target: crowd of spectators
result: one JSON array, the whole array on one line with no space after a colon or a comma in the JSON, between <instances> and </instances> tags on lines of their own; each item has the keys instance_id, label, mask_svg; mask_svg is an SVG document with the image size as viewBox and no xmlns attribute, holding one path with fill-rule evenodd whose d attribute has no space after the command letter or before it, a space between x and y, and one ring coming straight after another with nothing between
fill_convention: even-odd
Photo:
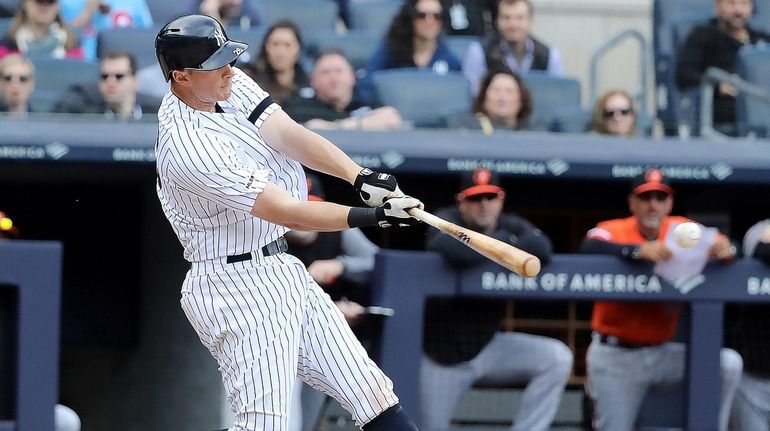
<instances>
[{"instance_id":1,"label":"crowd of spectators","mask_svg":"<svg viewBox=\"0 0 770 431\"><path fill-rule=\"evenodd\" d=\"M535 8L530 0L405 0L359 76L342 50L321 51L310 63L303 55L307 51L301 28L288 19L266 24L251 2L239 0L193 0L186 11L214 16L229 28L257 28L269 24L255 59L239 66L272 96L294 120L314 129L397 130L408 127L397 108L380 104L372 76L383 70L414 67L440 75L463 73L475 98L467 111L446 116L447 128L481 130L484 134L533 130L530 120L536 98L526 84L526 76L534 72L562 78L566 73L559 50L532 35ZM74 59L99 63L99 75L65 90L53 106L54 113L96 114L110 120L141 120L156 112L166 83L142 85L138 63L131 53L119 51L99 52L98 32L121 27L148 28L156 25L144 0L20 0L16 11L0 11L14 18L7 33L0 38L0 111L16 119L37 111L33 101L36 78L35 61L43 59ZM446 429L462 393L478 381L515 381L527 385L518 412L511 414L515 430L545 430L550 427L572 367L573 354L560 340L498 330L502 314L498 304L478 301L440 299L428 302L422 369L423 424L428 431ZM625 304L596 302L592 323L593 339L587 357L589 384L587 392L594 401L597 430L632 429L644 393L653 386L682 382L685 346L672 340L680 311L673 304ZM669 225L687 220L672 215L673 189L659 171L651 170L636 178L628 198L630 217L603 222L587 233L581 252L614 255L623 260L664 261L672 255L663 243ZM753 6L752 0L714 0L716 18L690 32L678 56L676 82L683 88L699 85L705 69L714 65L734 74L738 50L744 46L770 42L770 35L748 26ZM501 239L538 255L546 264L552 251L548 236L520 216L502 213L505 193L491 172L478 168L467 176L454 205L439 212L444 218ZM303 259L317 282L328 289L366 283L376 248L358 230L341 234L293 234L291 249ZM722 402L719 429L726 430L732 405L732 420L740 430L767 430L770 393L767 366L757 359L741 374L744 358L753 353L739 344L722 352ZM628 91L616 89L604 93L594 102L586 128L592 133L623 138L640 134L640 110ZM479 263L479 256L431 229L424 248L441 253L452 266L462 269ZM714 96L714 123L728 134L736 135L735 87L719 83ZM764 220L745 236L745 254L770 263L770 222ZM719 236L710 251L711 258L728 263L735 257L735 248L725 236ZM360 320L364 310L360 302L338 294L338 305L352 325ZM447 42L447 35L476 36L460 59ZM736 318L735 327L761 328L765 317L759 311ZM347 1L339 0L342 20L349 22ZM629 363L646 365L644 369L629 367ZM734 332L746 338L746 330Z\"/></svg>"},{"instance_id":2,"label":"crowd of spectators","mask_svg":"<svg viewBox=\"0 0 770 431\"><path fill-rule=\"evenodd\" d=\"M526 83L528 74L543 74L559 78L568 76L558 47L550 46L532 34L536 8L531 0L404 0L363 68L356 71L354 101L366 106L378 106L380 102L373 77L381 70L415 68L441 75L463 72L476 99L466 112L447 112L440 124L445 127L479 129L487 133L497 130L533 130L527 118L536 97L528 97ZM146 0L19 0L17 9L1 11L13 17L6 34L0 37L0 57L13 53L21 54L34 62L41 59L78 59L92 62L100 60L110 51L97 46L100 32L121 28L151 28L162 23L154 21ZM187 13L205 13L218 19L228 28L258 32L267 27L257 56L244 55L248 61L239 65L280 103L299 98L314 100L308 72L317 58L311 58L313 34L303 35L300 26L288 19L267 23L254 2L241 0L191 0L181 11ZM770 42L770 35L748 25L754 6L752 0L714 0L714 19L691 30L677 55L676 82L682 90L698 86L705 69L713 66L735 74L737 53L741 47ZM626 136L652 133L652 127L639 127L639 120L650 115L633 108L634 100L625 89L613 89L592 102L592 116L586 118L584 129L605 135ZM713 119L717 129L731 135L737 135L735 98L737 89L726 83L715 86ZM144 65L132 74L138 77L136 92L159 102L168 87L154 65ZM341 26L350 25L349 0L338 0ZM44 104L38 109L34 87L25 111L44 112L57 104ZM447 38L453 36L472 37L463 50L452 48ZM502 85L517 87L506 91L519 94L520 108L499 90ZM560 130L554 124L536 125L535 130ZM406 121L384 129L400 128L411 124ZM329 123L313 122L311 126L329 128ZM515 84L499 73L512 73ZM121 120L138 118L134 116L116 116ZM614 105L629 105L622 109L615 109Z\"/></svg>"}]
</instances>

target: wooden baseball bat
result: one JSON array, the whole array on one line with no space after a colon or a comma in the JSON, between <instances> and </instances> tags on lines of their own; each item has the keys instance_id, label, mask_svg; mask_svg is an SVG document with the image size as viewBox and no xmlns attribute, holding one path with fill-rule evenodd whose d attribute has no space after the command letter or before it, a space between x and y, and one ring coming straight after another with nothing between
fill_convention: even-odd
<instances>
[{"instance_id":1,"label":"wooden baseball bat","mask_svg":"<svg viewBox=\"0 0 770 431\"><path fill-rule=\"evenodd\" d=\"M410 215L428 224L453 237L477 252L491 260L516 273L526 277L535 277L541 270L541 261L535 256L511 245L483 234L459 226L418 208L413 208L408 211Z\"/></svg>"}]
</instances>

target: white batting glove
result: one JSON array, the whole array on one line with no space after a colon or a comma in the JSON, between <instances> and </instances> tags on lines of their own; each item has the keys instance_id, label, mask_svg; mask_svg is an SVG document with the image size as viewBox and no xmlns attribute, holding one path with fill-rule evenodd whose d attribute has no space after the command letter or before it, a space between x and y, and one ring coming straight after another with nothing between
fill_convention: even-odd
<instances>
[{"instance_id":1,"label":"white batting glove","mask_svg":"<svg viewBox=\"0 0 770 431\"><path fill-rule=\"evenodd\" d=\"M407 196L389 199L383 204L375 209L379 226L385 228L395 225L400 227L416 225L420 222L406 211L413 208L424 209L424 204L417 199Z\"/></svg>"}]
</instances>

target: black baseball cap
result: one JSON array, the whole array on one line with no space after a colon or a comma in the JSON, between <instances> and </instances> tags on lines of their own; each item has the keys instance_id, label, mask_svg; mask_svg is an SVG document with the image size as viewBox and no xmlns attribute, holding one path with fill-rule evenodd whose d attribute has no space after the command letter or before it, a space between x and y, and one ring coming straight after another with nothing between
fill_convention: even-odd
<instances>
[{"instance_id":1,"label":"black baseball cap","mask_svg":"<svg viewBox=\"0 0 770 431\"><path fill-rule=\"evenodd\" d=\"M674 193L669 180L659 168L649 168L640 174L634 177L631 183L631 194L638 195L646 192L657 191L672 195Z\"/></svg>"},{"instance_id":2,"label":"black baseball cap","mask_svg":"<svg viewBox=\"0 0 770 431\"><path fill-rule=\"evenodd\" d=\"M310 173L306 173L307 186L308 194L308 201L325 201L325 195L319 178L314 174Z\"/></svg>"},{"instance_id":3,"label":"black baseball cap","mask_svg":"<svg viewBox=\"0 0 770 431\"><path fill-rule=\"evenodd\" d=\"M461 199L484 194L497 194L504 191L499 182L497 174L486 168L480 167L472 171L463 173L461 177L461 187L457 197Z\"/></svg>"}]
</instances>

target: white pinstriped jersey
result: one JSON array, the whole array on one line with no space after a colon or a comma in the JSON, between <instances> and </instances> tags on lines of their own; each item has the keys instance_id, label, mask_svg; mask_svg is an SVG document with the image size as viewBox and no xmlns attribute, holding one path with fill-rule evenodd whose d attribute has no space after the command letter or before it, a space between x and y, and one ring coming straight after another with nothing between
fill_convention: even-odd
<instances>
[{"instance_id":1,"label":"white pinstriped jersey","mask_svg":"<svg viewBox=\"0 0 770 431\"><path fill-rule=\"evenodd\" d=\"M265 256L259 250L286 232L286 228L259 219L249 214L256 198L268 182L278 185L298 199L307 199L306 180L300 164L268 146L260 135L260 128L267 117L279 108L258 85L236 68L230 98L218 104L220 112L211 113L192 109L170 91L165 97L159 111L159 133L156 148L158 179L157 191L163 210L184 248L185 258L192 263L182 287L181 306L203 344L217 361L235 420L229 431L287 431L291 387L296 377L336 398L355 418L361 427L398 401L391 381L369 358L332 301L314 281L297 257L282 253ZM251 259L228 263L225 257L251 252ZM255 119L251 112L261 113Z\"/></svg>"},{"instance_id":2,"label":"white pinstriped jersey","mask_svg":"<svg viewBox=\"0 0 770 431\"><path fill-rule=\"evenodd\" d=\"M255 199L268 181L280 186L298 199L306 199L306 181L301 165L267 145L258 131L267 117L280 107L274 103L270 104L252 124L248 119L249 115L269 95L239 69L234 68L231 97L218 104L223 112L214 113L196 110L188 106L170 91L166 94L159 110L159 132L156 145L157 171L159 179L157 189L163 210L184 248L184 257L190 262L207 260L259 250L286 232L287 228L253 217L250 212Z\"/></svg>"}]
</instances>

